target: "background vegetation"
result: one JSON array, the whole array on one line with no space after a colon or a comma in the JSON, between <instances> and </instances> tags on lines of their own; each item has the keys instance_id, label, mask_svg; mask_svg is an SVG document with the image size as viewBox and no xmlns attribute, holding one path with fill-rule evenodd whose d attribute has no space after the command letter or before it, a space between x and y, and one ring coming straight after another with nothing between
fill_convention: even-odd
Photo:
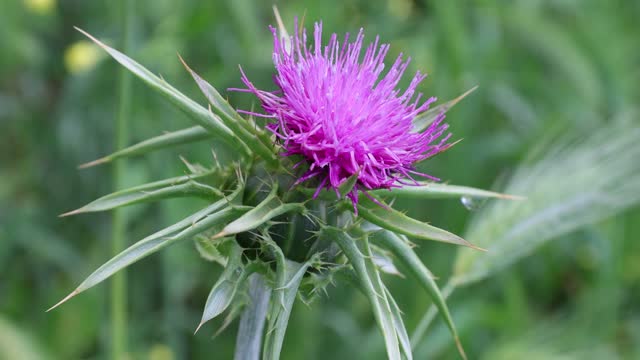
<instances>
[{"instance_id":1,"label":"background vegetation","mask_svg":"<svg viewBox=\"0 0 640 360\"><path fill-rule=\"evenodd\" d=\"M392 56L400 52L413 56L412 69L430 73L421 90L446 101L477 84L481 87L447 115L455 137L465 141L422 167L450 183L518 192L531 198L523 205L499 208L490 203L414 200L398 204L417 216L490 248L495 239L517 239L495 256L478 261L455 248L434 243L420 244L419 254L444 285L454 266L500 263L501 270L454 292L448 302L470 359L640 359L640 219L639 124L637 104L640 99L640 2L624 0L448 1L389 0L327 0L315 2L276 1L287 25L306 12L306 24L322 19L328 31L353 33L363 26L370 40L375 33L392 45ZM100 285L50 313L44 312L110 256L111 215L102 214L60 219L56 216L113 190L110 165L78 171L75 166L114 151L113 126L117 108L117 66L72 28L77 25L118 48L123 26L117 1L43 0L3 0L0 13L0 359L105 359L109 343L108 286ZM268 1L138 0L133 8L131 56L195 99L203 99L175 55L178 51L191 66L219 89L240 86L238 63L260 87L271 87L271 35L266 26L275 23ZM181 243L128 268L128 347L131 359L231 359L237 324L211 339L225 319L215 320L193 336L208 292L220 272L220 266L201 259L191 243ZM284 359L383 359L385 350L365 297L337 283L324 298L308 306L297 302L285 342ZM185 117L136 80L131 91L130 143L190 125ZM182 174L185 168L178 156L210 164L211 149L205 143L128 160L124 174L125 186ZM132 242L203 204L173 199L165 203L126 208L127 242ZM398 277L387 279L411 329L416 327L431 301L410 282ZM416 348L416 358L456 358L456 350L444 325L437 318ZM568 205L565 194L582 195L594 189L617 193L602 209L587 202L573 205L573 211L560 214L546 204ZM228 93L232 103L241 108L252 107L250 96ZM550 144L568 143L567 150L549 154ZM533 225L516 235L512 231L521 220ZM599 139L579 140L591 134L603 134Z\"/></svg>"}]
</instances>

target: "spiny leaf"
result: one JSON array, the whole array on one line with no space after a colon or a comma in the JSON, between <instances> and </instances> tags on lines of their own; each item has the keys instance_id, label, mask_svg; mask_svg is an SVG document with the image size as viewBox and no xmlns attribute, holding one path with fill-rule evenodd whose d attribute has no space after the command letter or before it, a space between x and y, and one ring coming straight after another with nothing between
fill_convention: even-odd
<instances>
[{"instance_id":1,"label":"spiny leaf","mask_svg":"<svg viewBox=\"0 0 640 360\"><path fill-rule=\"evenodd\" d=\"M263 351L263 359L268 360L279 360L286 330L292 307L296 297L301 280L310 265L309 261L302 264L292 261L286 259L286 274L285 283L279 283L277 289L272 293L271 302L271 308L268 328ZM281 292L283 296L276 295Z\"/></svg>"},{"instance_id":2,"label":"spiny leaf","mask_svg":"<svg viewBox=\"0 0 640 360\"><path fill-rule=\"evenodd\" d=\"M407 360L413 360L412 349L409 337L406 328L402 319L402 313L400 309L388 289L383 284L387 300L388 298L393 319L393 323L397 334L401 349Z\"/></svg>"},{"instance_id":3,"label":"spiny leaf","mask_svg":"<svg viewBox=\"0 0 640 360\"><path fill-rule=\"evenodd\" d=\"M464 93L456 98L445 103L428 110L425 112L416 116L413 121L413 132L421 132L425 130L440 114L445 113L463 99L477 89L478 86L474 86L474 87Z\"/></svg>"},{"instance_id":4,"label":"spiny leaf","mask_svg":"<svg viewBox=\"0 0 640 360\"><path fill-rule=\"evenodd\" d=\"M285 213L295 211L300 212L304 210L304 205L300 203L291 203L285 204L277 195L277 189L275 185L271 192L261 203L241 217L229 224L219 233L213 237L217 238L251 230L265 223L275 217Z\"/></svg>"},{"instance_id":5,"label":"spiny leaf","mask_svg":"<svg viewBox=\"0 0 640 360\"><path fill-rule=\"evenodd\" d=\"M200 126L195 126L189 128L166 133L162 135L151 138L115 152L99 159L83 164L78 167L82 169L110 162L122 158L144 154L156 150L209 139L213 137L206 129Z\"/></svg>"},{"instance_id":6,"label":"spiny leaf","mask_svg":"<svg viewBox=\"0 0 640 360\"><path fill-rule=\"evenodd\" d=\"M372 256L372 260L378 269L384 273L397 276L404 278L404 276L397 268L394 263L390 253L385 249L381 248L377 246L371 245Z\"/></svg>"},{"instance_id":7,"label":"spiny leaf","mask_svg":"<svg viewBox=\"0 0 640 360\"><path fill-rule=\"evenodd\" d=\"M358 180L359 175L359 171L354 174L348 178L343 183L339 185L338 190L339 194L343 197L347 195L352 191Z\"/></svg>"},{"instance_id":8,"label":"spiny leaf","mask_svg":"<svg viewBox=\"0 0 640 360\"><path fill-rule=\"evenodd\" d=\"M429 199L452 198L468 197L473 198L494 198L510 200L524 200L524 197L499 193L470 187L435 183L429 182L421 182L419 186L407 185L397 188L374 190L369 193L379 196L387 195L419 199Z\"/></svg>"},{"instance_id":9,"label":"spiny leaf","mask_svg":"<svg viewBox=\"0 0 640 360\"><path fill-rule=\"evenodd\" d=\"M253 151L269 164L273 166L278 166L278 159L272 147L272 142L267 134L251 125L248 121L239 116L238 114L220 94L216 89L191 69L181 57L179 57L181 62L190 74L211 105L213 110L220 118L225 125Z\"/></svg>"},{"instance_id":10,"label":"spiny leaf","mask_svg":"<svg viewBox=\"0 0 640 360\"><path fill-rule=\"evenodd\" d=\"M194 236L213 227L224 223L247 211L234 206L229 206L222 210L233 198L239 194L240 188L228 197L218 201L178 222L139 241L127 248L104 264L83 281L74 291L47 311L54 309L74 296L96 285L109 277L121 269L177 241Z\"/></svg>"},{"instance_id":11,"label":"spiny leaf","mask_svg":"<svg viewBox=\"0 0 640 360\"><path fill-rule=\"evenodd\" d=\"M320 231L320 235L332 240L337 243L349 261L354 270L363 291L372 306L375 318L384 338L388 358L394 360L400 360L401 358L397 335L394 324L393 315L377 269L371 260L372 256L366 238L360 241L357 241L349 236L344 230L332 227L323 227Z\"/></svg>"},{"instance_id":12,"label":"spiny leaf","mask_svg":"<svg viewBox=\"0 0 640 360\"><path fill-rule=\"evenodd\" d=\"M194 242L196 249L202 258L208 261L216 262L222 266L225 267L227 263L227 257L223 255L219 248L227 240L232 240L236 239L232 237L226 238L218 239L214 241L208 237L204 235L199 235L194 238Z\"/></svg>"},{"instance_id":13,"label":"spiny leaf","mask_svg":"<svg viewBox=\"0 0 640 360\"><path fill-rule=\"evenodd\" d=\"M271 288L269 287L261 274L255 273L248 278L248 292L250 301L247 307L241 315L235 349L234 360L260 360L261 346L264 327L266 320L269 301L271 294Z\"/></svg>"},{"instance_id":14,"label":"spiny leaf","mask_svg":"<svg viewBox=\"0 0 640 360\"><path fill-rule=\"evenodd\" d=\"M243 249L234 242L232 242L230 251L225 269L218 280L213 287L208 296L202 316L201 320L195 332L199 330L203 324L224 312L231 303L235 295L237 290L242 283L245 277L244 272L244 267L242 261L242 255Z\"/></svg>"},{"instance_id":15,"label":"spiny leaf","mask_svg":"<svg viewBox=\"0 0 640 360\"><path fill-rule=\"evenodd\" d=\"M316 196L316 199L328 201L336 201L343 198L352 191L356 184L358 179L358 173L356 173L348 178L348 179L338 186L337 191L327 189L323 190L316 194L317 190L316 188L313 188L298 186L295 189L311 199L312 196Z\"/></svg>"},{"instance_id":16,"label":"spiny leaf","mask_svg":"<svg viewBox=\"0 0 640 360\"><path fill-rule=\"evenodd\" d=\"M359 199L358 208L358 212L361 217L383 228L415 238L427 240L432 240L470 247L475 249L482 250L458 236L442 229L432 226L409 217L385 205L381 200L374 197L380 204L378 204L366 197Z\"/></svg>"},{"instance_id":17,"label":"spiny leaf","mask_svg":"<svg viewBox=\"0 0 640 360\"><path fill-rule=\"evenodd\" d=\"M190 117L196 123L209 131L212 135L246 156L250 154L248 149L244 143L227 127L221 122L219 118L212 116L209 111L198 104L174 88L165 81L152 73L141 65L122 53L104 44L86 32L76 27L76 29L86 36L102 48L118 62L147 84L153 89L159 92L174 104L178 108Z\"/></svg>"},{"instance_id":18,"label":"spiny leaf","mask_svg":"<svg viewBox=\"0 0 640 360\"><path fill-rule=\"evenodd\" d=\"M270 313L277 313L277 308L276 307L284 304L284 287L288 278L286 260L284 253L280 247L271 237L267 231L264 231L260 240L266 247L265 252L275 260L276 264L276 289L272 296L276 297L277 301L271 303L270 307L271 307Z\"/></svg>"},{"instance_id":19,"label":"spiny leaf","mask_svg":"<svg viewBox=\"0 0 640 360\"><path fill-rule=\"evenodd\" d=\"M445 300L432 274L411 248L408 241L402 236L389 231L384 230L376 234L376 238L382 246L391 251L397 258L399 263L403 265L408 270L408 274L416 279L429 295L438 309L440 314L447 325L452 335L462 357L466 357L460 342L459 337Z\"/></svg>"},{"instance_id":20,"label":"spiny leaf","mask_svg":"<svg viewBox=\"0 0 640 360\"><path fill-rule=\"evenodd\" d=\"M225 195L219 190L210 186L197 182L197 180L205 179L214 175L217 171L210 171L205 173L176 177L146 184L119 191L102 197L78 209L59 215L62 217L82 213L104 211L138 203L153 201L170 198L194 196L208 199L219 198Z\"/></svg>"}]
</instances>

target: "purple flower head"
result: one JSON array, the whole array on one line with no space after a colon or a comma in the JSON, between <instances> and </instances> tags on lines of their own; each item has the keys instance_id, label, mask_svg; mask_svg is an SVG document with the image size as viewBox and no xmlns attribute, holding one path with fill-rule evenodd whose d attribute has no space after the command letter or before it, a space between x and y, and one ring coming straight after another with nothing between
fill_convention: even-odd
<instances>
[{"instance_id":1,"label":"purple flower head","mask_svg":"<svg viewBox=\"0 0 640 360\"><path fill-rule=\"evenodd\" d=\"M382 75L389 44L379 44L379 36L362 53L364 36L362 28L354 41L346 34L341 44L333 33L327 45L321 45L322 23L315 23L314 28L313 48L308 48L306 30L300 36L296 23L295 35L288 39L279 38L276 28L271 28L274 38L273 60L276 70L274 81L279 90L271 92L256 89L243 72L242 80L248 89L241 90L256 94L266 114L252 114L275 119L268 127L281 142L284 156L300 155L309 166L296 183L316 178L319 183L315 196L324 188L335 190L352 176L357 176L356 186L347 195L356 206L359 191L396 187L402 184L417 184L411 174L438 180L432 176L415 171L414 164L447 149L451 145L446 143L451 134L441 137L449 126L443 122L444 114L440 114L424 132L412 132L412 120L420 113L426 111L436 98L423 99L422 94L416 94L416 87L427 76L417 72L406 90L397 89L398 84L409 63L399 55L386 73Z\"/></svg>"}]
</instances>

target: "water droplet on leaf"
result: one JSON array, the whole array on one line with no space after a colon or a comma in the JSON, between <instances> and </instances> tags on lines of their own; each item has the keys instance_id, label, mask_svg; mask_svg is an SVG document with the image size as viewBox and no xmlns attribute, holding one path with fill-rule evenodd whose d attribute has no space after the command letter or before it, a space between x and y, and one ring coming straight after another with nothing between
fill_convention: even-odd
<instances>
[{"instance_id":1,"label":"water droplet on leaf","mask_svg":"<svg viewBox=\"0 0 640 360\"><path fill-rule=\"evenodd\" d=\"M484 202L480 200L470 196L461 196L460 200L462 204L467 210L472 211L478 210L481 207Z\"/></svg>"}]
</instances>

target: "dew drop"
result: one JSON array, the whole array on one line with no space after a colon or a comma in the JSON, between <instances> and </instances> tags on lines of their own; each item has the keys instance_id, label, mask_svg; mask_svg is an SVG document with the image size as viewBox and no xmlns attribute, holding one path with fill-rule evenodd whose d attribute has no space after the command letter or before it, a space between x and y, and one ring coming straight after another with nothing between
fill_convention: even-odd
<instances>
[{"instance_id":1,"label":"dew drop","mask_svg":"<svg viewBox=\"0 0 640 360\"><path fill-rule=\"evenodd\" d=\"M470 196L461 196L460 200L462 204L467 210L472 211L478 210L482 205L483 202L477 199Z\"/></svg>"}]
</instances>

